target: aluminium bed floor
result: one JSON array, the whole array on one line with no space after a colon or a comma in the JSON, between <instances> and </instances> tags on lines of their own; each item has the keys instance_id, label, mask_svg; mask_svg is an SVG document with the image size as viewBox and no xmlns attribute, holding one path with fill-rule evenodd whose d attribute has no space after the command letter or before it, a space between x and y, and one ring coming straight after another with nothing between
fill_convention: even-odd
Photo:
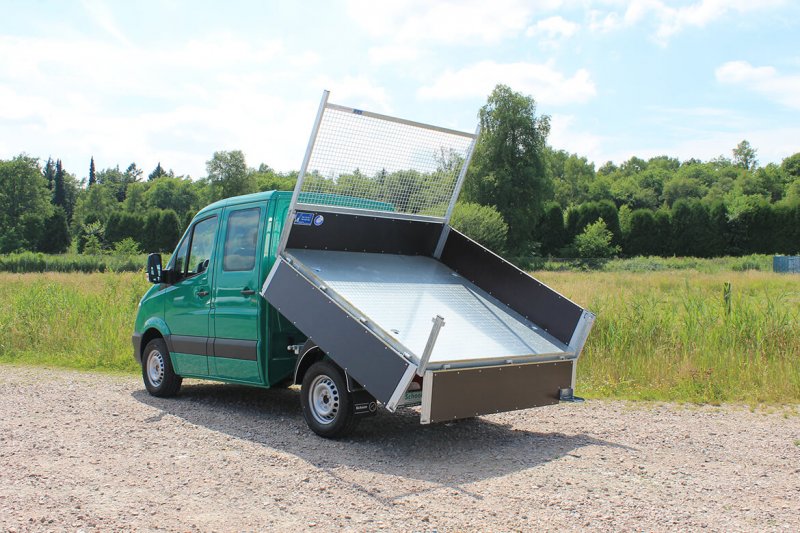
<instances>
[{"instance_id":1,"label":"aluminium bed floor","mask_svg":"<svg viewBox=\"0 0 800 533\"><path fill-rule=\"evenodd\" d=\"M421 356L431 330L433 317L440 314L445 321L430 359L430 366L481 360L500 360L534 356L572 354L570 349L545 331L443 264L430 257L352 252L288 249L288 253L302 264L307 274L316 277L370 320L412 352L417 357Z\"/></svg>"}]
</instances>

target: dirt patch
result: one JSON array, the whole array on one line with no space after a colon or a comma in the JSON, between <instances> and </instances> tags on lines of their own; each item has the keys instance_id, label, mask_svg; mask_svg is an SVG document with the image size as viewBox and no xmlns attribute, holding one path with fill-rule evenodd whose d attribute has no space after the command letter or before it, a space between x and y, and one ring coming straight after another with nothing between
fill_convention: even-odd
<instances>
[{"instance_id":1,"label":"dirt patch","mask_svg":"<svg viewBox=\"0 0 800 533\"><path fill-rule=\"evenodd\" d=\"M0 365L0 526L1 530L288 530L292 529L409 530L678 530L708 528L714 530L799 530L800 518L800 416L735 407L687 408L673 405L591 401L581 405L561 405L441 425L419 426L416 412L382 413L364 421L354 435L345 441L328 441L312 435L301 418L298 390L265 390L187 380L178 398L165 400L150 397L136 378Z\"/></svg>"}]
</instances>

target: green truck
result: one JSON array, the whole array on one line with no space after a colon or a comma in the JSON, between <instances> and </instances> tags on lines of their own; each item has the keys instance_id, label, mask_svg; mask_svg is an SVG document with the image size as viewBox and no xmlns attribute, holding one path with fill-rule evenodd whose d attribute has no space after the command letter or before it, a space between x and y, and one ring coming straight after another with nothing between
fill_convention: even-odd
<instances>
[{"instance_id":1,"label":"green truck","mask_svg":"<svg viewBox=\"0 0 800 533\"><path fill-rule=\"evenodd\" d=\"M133 334L134 356L141 365L145 387L153 396L176 396L184 376L264 387L299 385L302 413L311 430L324 437L340 437L350 432L361 419L375 414L380 404L392 413L401 407L418 407L422 424L578 400L574 395L576 365L595 316L450 226L449 222L478 134L464 133L329 103L327 91L320 105L294 192L271 191L225 199L207 206L195 216L165 267L157 253L148 257L147 274L153 285L141 300Z\"/></svg>"}]
</instances>

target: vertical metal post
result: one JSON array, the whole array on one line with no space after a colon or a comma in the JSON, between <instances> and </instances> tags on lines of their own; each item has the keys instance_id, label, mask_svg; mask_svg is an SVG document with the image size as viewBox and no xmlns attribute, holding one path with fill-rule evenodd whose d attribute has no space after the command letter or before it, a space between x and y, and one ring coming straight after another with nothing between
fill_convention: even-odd
<instances>
[{"instance_id":1,"label":"vertical metal post","mask_svg":"<svg viewBox=\"0 0 800 533\"><path fill-rule=\"evenodd\" d=\"M589 334L595 321L596 317L591 311L583 310L574 330L568 345L574 353L572 360L572 368L571 387L573 391L576 387L576 378L577 364Z\"/></svg>"},{"instance_id":2,"label":"vertical metal post","mask_svg":"<svg viewBox=\"0 0 800 533\"><path fill-rule=\"evenodd\" d=\"M463 165L461 169L447 210L445 215L443 228L438 242L433 255L433 258L440 259L450 228L449 223L463 184L476 144L480 135L480 131L481 127L479 122L476 128L474 137L468 149Z\"/></svg>"},{"instance_id":3,"label":"vertical metal post","mask_svg":"<svg viewBox=\"0 0 800 533\"><path fill-rule=\"evenodd\" d=\"M324 90L304 157L298 176L291 200L278 248L277 255L281 254L285 248L295 215L296 210L295 207L297 203L314 145L320 128L321 122L327 103L330 92L328 90Z\"/></svg>"},{"instance_id":4,"label":"vertical metal post","mask_svg":"<svg viewBox=\"0 0 800 533\"><path fill-rule=\"evenodd\" d=\"M420 377L424 375L427 366L440 331L445 324L443 316L438 315L432 319L433 325L427 342L422 355L416 372Z\"/></svg>"}]
</instances>

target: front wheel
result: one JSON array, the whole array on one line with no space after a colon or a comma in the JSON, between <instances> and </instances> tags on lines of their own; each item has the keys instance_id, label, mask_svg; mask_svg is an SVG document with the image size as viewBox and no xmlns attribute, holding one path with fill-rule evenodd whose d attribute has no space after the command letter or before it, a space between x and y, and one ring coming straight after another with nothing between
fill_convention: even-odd
<instances>
[{"instance_id":1,"label":"front wheel","mask_svg":"<svg viewBox=\"0 0 800 533\"><path fill-rule=\"evenodd\" d=\"M317 434L326 438L337 438L345 436L353 430L357 424L352 397L347 388L345 376L339 367L329 361L320 361L312 365L304 376L301 389L301 402L303 415L309 427Z\"/></svg>"},{"instance_id":2,"label":"front wheel","mask_svg":"<svg viewBox=\"0 0 800 533\"><path fill-rule=\"evenodd\" d=\"M159 397L168 397L176 395L180 388L183 379L174 372L168 350L165 341L160 338L151 340L146 346L143 353L142 370L144 383L146 388L151 395Z\"/></svg>"}]
</instances>

